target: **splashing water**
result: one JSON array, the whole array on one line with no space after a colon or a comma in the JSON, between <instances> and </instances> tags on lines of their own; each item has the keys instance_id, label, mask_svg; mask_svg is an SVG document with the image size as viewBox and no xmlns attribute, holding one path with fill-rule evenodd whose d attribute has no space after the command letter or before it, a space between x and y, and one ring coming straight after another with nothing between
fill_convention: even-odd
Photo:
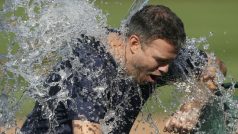
<instances>
[{"instance_id":1,"label":"splashing water","mask_svg":"<svg viewBox=\"0 0 238 134\"><path fill-rule=\"evenodd\" d=\"M233 98L234 87L232 87L228 90L223 88L222 85L225 81L225 77L219 69L219 67L216 62L216 57L214 53L207 53L209 60L209 67L213 67L217 69L216 70L214 82L218 85L218 93L222 93L219 95L215 95L203 84L198 82L196 75L194 76L192 75L196 74L196 71L187 69L186 72L184 72L186 79L181 82L175 83L176 88L175 92L181 92L185 95L181 101L181 104L193 101L194 100L198 100L206 104L203 108L198 125L198 127L194 133L198 134L203 133L224 133L235 134L237 127L237 117L236 119L238 113L237 108L237 100ZM183 52L184 56L181 56L183 60L177 60L180 61L186 60L187 55L191 60L194 67L200 70L204 70L207 66L206 64L202 65L196 65L200 62L205 60L203 56L197 56L200 52L198 46L202 47L204 51L208 50L208 43L207 38L203 37L199 38L192 38L187 40L185 47L186 48ZM183 69L185 66L181 63L175 63ZM191 52L196 53L192 55L191 56ZM211 72L206 72L209 73Z\"/></svg>"},{"instance_id":2,"label":"splashing water","mask_svg":"<svg viewBox=\"0 0 238 134\"><path fill-rule=\"evenodd\" d=\"M134 0L128 12L128 15L126 16L125 17L121 22L120 27L120 32L121 30L123 34L124 33L127 31L126 25L130 22L131 18L135 13L143 8L149 1L150 0Z\"/></svg>"},{"instance_id":3,"label":"splashing water","mask_svg":"<svg viewBox=\"0 0 238 134\"><path fill-rule=\"evenodd\" d=\"M49 97L49 88L46 88L44 84L49 74L58 62L63 61L69 58L75 58L72 49L77 43L77 39L83 34L95 37L96 40L101 40L102 44L106 44L107 26L106 21L106 17L101 10L96 8L93 2L86 0L72 0L68 1L62 0L6 0L3 9L0 13L0 30L6 35L12 38L8 45L8 53L5 55L0 55L0 62L4 62L0 66L0 80L1 84L0 95L0 127L7 129L16 125L16 113L20 108L25 96L29 96L44 106L43 109L45 118L52 120L52 125L58 125L54 123L54 111L59 102L63 102L66 106L66 101L71 99L68 90L61 90L54 96ZM176 89L173 93L174 102L170 108L166 108L161 100L159 95L156 93L151 97L154 105L163 107L165 111L171 112L178 104L197 99L199 99L205 102L212 101L208 99L212 94L206 87L197 82L195 77L190 76L197 72L188 69L184 73L185 81L176 83ZM189 57L193 60L192 65L201 70L207 66L195 64L204 58L197 55L199 51L196 44L205 44L203 48L207 51L208 47L206 38L188 39L182 57ZM213 101L219 101L218 109L223 110L223 102L232 108L237 108L237 102L231 99L232 92L226 91L221 85L225 79L221 72L217 72L217 77L216 81L223 95L218 97L214 97ZM121 25L121 31L125 31L125 26L128 22L133 14L147 4L149 0L135 0L128 15ZM106 120L118 114L113 110L108 110L105 119L100 121L103 126L104 133L108 133L117 125L116 122L120 120L116 118L112 124L106 124ZM104 96L103 91L109 87L103 79L100 83L92 89L97 93L97 98ZM71 62L75 70L80 69L84 75L89 75L92 70L85 68L77 61L73 59ZM62 88L68 88L63 86L63 81L70 77L70 73L66 71L59 71L61 78L60 82L53 83L51 87L61 83ZM150 123L155 133L159 133L156 123L149 113L145 120ZM87 77L92 80L103 72L99 69ZM233 133L235 120L230 123L227 128L229 133ZM233 119L232 117L238 115L235 113L224 112L227 118ZM119 96L123 94L130 94L129 90L125 93L115 89L115 94ZM218 68L215 62L215 54L210 54L212 61L212 65ZM55 107L50 108L46 102L54 100ZM180 63L175 63L182 70L186 66ZM118 74L118 78L113 78L116 84L121 79ZM16 11L23 10L23 15L17 15ZM178 92L184 95L183 99L177 97ZM124 109L119 104L116 109ZM132 78L122 78L130 81ZM95 65L93 60L90 64ZM198 133L205 131L201 129ZM82 89L82 92L88 92ZM194 54L191 55L191 50ZM183 61L183 58L178 61ZM58 79L56 77L51 79ZM121 73L119 69L118 73ZM124 115L122 113L118 115ZM76 71L75 73L80 73Z\"/></svg>"},{"instance_id":4,"label":"splashing water","mask_svg":"<svg viewBox=\"0 0 238 134\"><path fill-rule=\"evenodd\" d=\"M143 121L147 121L148 123L153 125L153 119L149 120L146 118L152 113L157 114L155 110L162 108L164 112L168 112L169 115L174 114L175 109L177 109L179 105L184 104L198 100L202 103L207 104L203 106L201 113L200 111L199 121L197 127L193 133L198 134L205 133L225 133L232 134L236 133L237 123L237 117L238 113L237 108L237 101L233 95L234 91L234 87L230 87L230 89L223 89L222 84L226 79L222 72L218 71L216 73L216 79L214 80L218 86L218 90L216 94L215 96L204 84L199 82L197 76L196 70L203 70L208 66L205 64L197 64L207 60L207 58L200 54L201 50L197 48L200 47L204 51L208 50L208 42L206 37L202 37L198 38L188 38L180 56L177 59L173 65L177 66L179 69L174 71L180 72L184 75L180 75L179 77L185 77L180 80L174 83L175 89L171 91L167 91L167 97L169 93L171 97L170 104L165 104L168 102L163 102L161 93L161 89L155 92L152 96L147 106L151 106L153 108L144 108L144 112L149 114L145 114ZM208 53L210 60L210 67L219 68L216 62L216 58L214 53ZM188 68L187 62L186 62L189 58L194 68ZM183 120L189 117L193 115L185 115L184 119L180 114L179 119ZM151 133L155 133L158 128L152 127L155 130ZM144 131L145 134L148 131ZM217 94L220 93L220 95Z\"/></svg>"},{"instance_id":5,"label":"splashing water","mask_svg":"<svg viewBox=\"0 0 238 134\"><path fill-rule=\"evenodd\" d=\"M40 102L48 101L44 99L48 93L43 85L45 78L55 64L70 54L71 46L66 42L70 42L74 39L78 38L82 34L93 36L98 39L104 40L106 32L106 18L102 11L95 8L93 4L88 1L80 0L70 0L72 1L59 0L55 1L51 0L5 0L3 11L0 12L1 22L1 30L5 35L9 35L13 37L8 46L8 54L0 57L4 63L1 67L1 83L5 86L1 86L0 109L1 116L0 121L1 126L10 126L14 120L15 114L19 108L22 97L14 98L17 96L17 92L24 92L24 95L28 95ZM62 92L60 98L65 99L67 98L67 93ZM14 13L20 10L23 10L23 14L18 16Z\"/></svg>"},{"instance_id":6,"label":"splashing water","mask_svg":"<svg viewBox=\"0 0 238 134\"><path fill-rule=\"evenodd\" d=\"M69 96L69 90L64 90L64 81L71 76L71 72L59 71L61 81L50 84L49 86L61 85L62 90L52 97L49 92L50 91L49 87L46 87L45 82L47 80L50 73L54 72L55 65L59 62L69 59L75 58L72 49L76 46L77 48L77 39L83 35L91 36L105 44L107 31L106 26L106 18L102 11L94 7L93 2L82 0L74 0L70 1L58 0L9 0L4 3L3 11L0 12L1 24L1 31L12 38L8 46L8 54L2 56L1 60L4 59L4 63L1 67L1 81L4 85L3 89L1 89L0 105L1 109L0 127L3 127L7 129L16 125L16 119L15 114L18 111L25 96L29 96L42 105L42 111L44 111L42 119L50 119L50 131L54 132L54 130L57 125L54 120L55 114L54 112L61 101L67 106L67 101L72 100ZM75 70L79 70L82 72L74 72L77 73L82 73L87 76L88 79L92 79L100 75L101 71L98 67L98 71L91 72L92 70L82 66L79 61L71 60L71 64ZM109 86L102 82L92 89L99 94L96 98L100 98L100 94ZM109 124L109 126L103 122L107 126L104 132L106 133L110 131L110 126L115 126L118 124ZM108 112L105 118L110 117L114 111ZM21 15L15 15L19 10L23 12ZM51 78L55 81L57 78L57 74ZM53 106L47 103L53 100ZM15 98L18 94L22 94L22 96ZM89 64L96 64L95 60L91 63ZM83 88L82 93L87 92ZM90 44L89 40L85 41Z\"/></svg>"}]
</instances>

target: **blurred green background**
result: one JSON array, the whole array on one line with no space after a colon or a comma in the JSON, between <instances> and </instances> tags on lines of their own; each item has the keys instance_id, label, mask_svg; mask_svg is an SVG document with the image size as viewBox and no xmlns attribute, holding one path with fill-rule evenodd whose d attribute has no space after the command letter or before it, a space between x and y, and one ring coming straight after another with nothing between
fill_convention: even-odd
<instances>
[{"instance_id":1,"label":"blurred green background","mask_svg":"<svg viewBox=\"0 0 238 134\"><path fill-rule=\"evenodd\" d=\"M183 21L185 25L187 36L192 37L208 37L211 31L214 35L208 39L210 44L209 51L214 52L217 56L223 60L226 65L228 69L228 77L232 77L236 81L238 78L238 39L238 1L236 0L150 0L150 4L161 4L167 6L173 10ZM108 13L108 24L112 27L118 27L122 19L126 16L131 5L134 0L97 0L96 3L98 7L102 9L105 13ZM171 95L172 91L172 87L163 87L158 89L158 95L162 101L165 106L171 103L173 97ZM6 53L6 45L10 37L0 33L0 54ZM32 108L33 103L27 101L24 105L19 115L22 116L29 112ZM5 0L0 0L0 9L2 8L2 4ZM160 111L162 109L157 109Z\"/></svg>"}]
</instances>

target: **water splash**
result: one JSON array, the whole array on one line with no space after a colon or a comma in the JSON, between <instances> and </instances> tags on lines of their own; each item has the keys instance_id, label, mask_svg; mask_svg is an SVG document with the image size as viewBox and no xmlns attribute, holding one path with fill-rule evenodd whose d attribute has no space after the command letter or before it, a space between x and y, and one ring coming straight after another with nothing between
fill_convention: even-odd
<instances>
[{"instance_id":1,"label":"water splash","mask_svg":"<svg viewBox=\"0 0 238 134\"><path fill-rule=\"evenodd\" d=\"M199 83L196 76L196 72L190 70L186 70L186 72L184 72L186 79L181 82L175 83L176 91L183 92L184 96L181 102L184 103L190 102L194 100L198 100L203 103L206 104L201 112L200 121L198 124L198 127L194 133L215 133L219 132L224 133L231 133L231 134L235 133L237 125L237 120L236 116L238 112L237 111L237 100L233 98L234 87L232 87L228 90L224 89L222 85L226 79L222 72L220 71L219 66L216 61L216 57L214 53L207 53L208 48L208 44L207 38L203 37L197 38L187 39L185 47L187 51L183 52L185 59L186 61L186 56L191 57L193 66L201 70L205 70L208 66L211 67L216 68L215 77L214 81L217 85L218 89L216 95L210 91L204 83ZM198 63L202 61L205 60L204 57L198 56L200 51L197 47L202 47L207 54L209 58L208 64L201 65L197 66L197 62ZM185 67L180 62L177 66L182 66L181 69ZM195 54L191 55L190 50ZM182 60L177 60L180 61ZM211 72L206 72L209 73ZM228 80L231 81L233 80ZM215 128L220 128L218 129Z\"/></svg>"},{"instance_id":2,"label":"water splash","mask_svg":"<svg viewBox=\"0 0 238 134\"><path fill-rule=\"evenodd\" d=\"M44 81L56 63L72 56L72 44L75 44L75 40L83 34L94 36L97 40L102 40L104 45L107 31L105 27L107 26L106 21L106 16L89 1L77 0L66 1L62 0L7 0L2 11L0 13L1 27L1 31L11 35L14 39L9 42L7 55L0 55L0 61L4 59L4 63L1 67L1 83L5 83L1 90L0 103L0 126L7 128L15 125L15 114L19 109L21 101L25 98L17 95L19 90L21 94L30 96L40 103L44 106L43 111L45 111L44 117L53 120L54 114L48 106L46 102L57 98L56 105L60 102L64 102L69 99L67 90L62 90L55 97L47 98L49 89L44 87ZM195 73L188 69L187 72L183 72L186 82L176 83L177 87L173 95L174 101L169 108L165 107L159 96L152 96L153 105L159 105L166 111L171 112L179 101L181 103L197 99L204 101L208 101L208 96L212 94L204 87L199 87L195 77L190 77ZM199 69L204 69L206 66L198 66L195 64L204 58L197 55L199 51L197 48L197 44L207 44L207 39L203 37L196 39L188 39L185 47L187 51L183 51L183 55L192 59L192 64ZM231 100L231 93L227 92L220 86L224 82L224 77L221 72L217 72L218 77L216 80L220 88L224 95L219 99L223 102L229 101L231 107L237 107L235 101ZM130 10L126 20L122 21L122 28L129 21L131 16L137 11L141 9L149 0L135 0ZM105 133L109 133L116 125L117 117L111 125L104 122L117 114L114 110L109 110L106 115L105 119L101 121ZM149 113L144 120L151 124L155 133L159 133L157 126ZM95 92L97 92L100 98L101 93L109 86L104 83L100 83L101 85L94 88ZM60 74L63 80L67 79L71 75L61 71ZM215 63L215 55L211 53L212 64L217 67ZM178 91L186 97L181 99L176 97ZM91 70L85 68L82 70L85 75L89 74ZM82 67L79 63L73 62L78 69ZM22 15L17 15L15 11L23 11ZM100 68L99 71L91 75L100 76ZM122 91L115 91L114 94L121 95ZM175 63L182 68L184 66L180 63ZM233 115L227 113L227 117L232 117ZM208 49L208 46L204 45L204 50ZM119 105L117 109L124 109ZM234 124L230 124L229 127L234 127ZM196 55L191 55L191 51ZM219 105L221 110L223 105ZM89 76L90 79L95 76ZM123 113L118 114L123 116ZM88 92L84 90L82 92Z\"/></svg>"},{"instance_id":3,"label":"water splash","mask_svg":"<svg viewBox=\"0 0 238 134\"><path fill-rule=\"evenodd\" d=\"M122 33L126 33L127 29L126 25L127 27L127 25L130 21L132 16L138 11L142 9L147 3L148 5L149 0L134 0L128 12L128 14L123 18L125 19L122 19L120 26L120 31L122 31Z\"/></svg>"},{"instance_id":4,"label":"water splash","mask_svg":"<svg viewBox=\"0 0 238 134\"><path fill-rule=\"evenodd\" d=\"M92 2L81 0L70 0L72 1L56 0L6 0L3 6L3 10L0 12L1 30L4 34L9 35L13 38L8 45L8 55L1 55L1 62L5 63L1 65L1 84L2 82L1 90L0 113L1 115L0 126L11 126L15 120L15 114L19 109L21 102L24 97L14 97L20 94L31 96L35 100L42 103L46 101L45 97L49 93L43 84L48 74L56 63L69 56L72 48L67 42L71 42L74 39L78 38L82 34L86 34L90 36L94 36L96 39L105 40L106 28L106 18L102 11L94 7ZM67 93L63 92L57 96L63 100L67 99ZM47 117L51 117L51 112ZM20 12L22 14L16 14Z\"/></svg>"},{"instance_id":5,"label":"water splash","mask_svg":"<svg viewBox=\"0 0 238 134\"><path fill-rule=\"evenodd\" d=\"M134 0L128 12L128 15L122 20L126 22L123 23L127 23L130 22L131 18L135 13L143 8L149 1L150 0Z\"/></svg>"},{"instance_id":6,"label":"water splash","mask_svg":"<svg viewBox=\"0 0 238 134\"><path fill-rule=\"evenodd\" d=\"M102 45L106 43L107 28L106 30L106 17L102 12L102 11L94 7L93 2L82 0L74 0L70 1L58 0L10 0L5 2L3 9L0 13L1 23L1 32L3 32L11 37L10 42L8 45L8 54L0 59L6 59L1 67L1 75L5 77L2 81L7 84L1 91L1 110L1 120L0 127L7 129L16 125L16 113L19 109L24 96L29 96L42 106L41 111L45 114L41 114L43 119L49 119L49 131L54 132L57 126L57 122L55 119L55 111L59 103L63 103L67 108L67 101L72 100L72 105L74 105L74 100L69 97L70 92L64 84L66 80L71 78L72 73L81 75L77 77L78 80L87 79L93 80L104 72L99 68L96 70L91 70L80 63L74 55L73 49L81 46L77 46L78 39L84 35L96 37L93 39L102 41ZM100 99L105 96L104 92L106 88L109 88L103 77L98 85L92 89L98 96L95 98L93 97L88 99ZM109 128L117 127L117 121L124 122L116 118L114 122L110 124L105 123L108 117L110 119L116 111L108 112L107 111L105 119L100 123L107 128L104 133L108 133L113 130ZM63 69L57 72L57 66L55 66L59 62L65 61L66 59L70 59L70 62L73 68L72 71ZM129 94L130 90L124 92L116 89L122 89L118 85L114 86L115 91L111 94L119 96L125 94ZM62 89L52 96L50 92L50 87L58 86L59 84ZM119 75L114 79L115 83L121 82L121 79L131 82L131 78L125 78ZM53 82L47 85L46 82L50 73L56 74L49 78L54 81L60 78L59 82ZM88 97L88 90L84 88L78 93ZM21 96L16 100L11 93L16 93L21 90ZM118 106L115 106L118 111L124 110L120 103ZM90 40L84 38L81 40L90 45ZM97 64L96 61L91 60L88 66ZM19 86L19 78L23 81L21 86ZM11 82L14 84L8 84L12 79L17 81ZM117 112L117 116L125 114ZM118 70L118 74L125 71ZM4 108L5 104L10 107ZM52 101L52 105L48 104ZM90 109L92 107L86 107ZM16 13L21 12L21 14Z\"/></svg>"},{"instance_id":7,"label":"water splash","mask_svg":"<svg viewBox=\"0 0 238 134\"><path fill-rule=\"evenodd\" d=\"M147 117L146 113L150 113L158 116L157 109L162 109L166 113L170 115L174 113L178 107L182 104L184 104L198 100L200 101L200 103L206 104L199 113L200 113L199 121L196 128L194 129L196 134L205 133L217 133L217 132L233 134L236 130L237 125L237 101L234 96L234 87L232 87L228 90L223 88L222 84L225 80L232 81L234 80L226 78L221 71L218 71L215 73L216 79L213 80L218 86L218 90L215 94L209 90L207 86L202 83L198 81L199 70L203 70L207 68L207 64L197 64L208 61L205 55L201 55L201 50L209 55L210 61L209 66L215 68L219 70L219 67L216 62L216 58L215 54L207 51L209 49L207 37L201 37L199 38L188 38L185 45L177 58L173 64L178 68L173 72L180 72L178 81L173 84L174 85L173 90L166 88L166 95L172 98L169 103L162 100L163 96L162 87L152 95L147 105L151 107L144 107L144 112L145 114L142 120L148 122L155 121L156 117L155 115L154 120L146 121ZM186 68L189 66L187 62L188 58L191 62L193 68ZM178 118L182 119L184 115L180 115ZM151 127L156 131L157 127ZM159 114L158 115L163 117L163 114ZM187 116L184 117L187 118Z\"/></svg>"}]
</instances>

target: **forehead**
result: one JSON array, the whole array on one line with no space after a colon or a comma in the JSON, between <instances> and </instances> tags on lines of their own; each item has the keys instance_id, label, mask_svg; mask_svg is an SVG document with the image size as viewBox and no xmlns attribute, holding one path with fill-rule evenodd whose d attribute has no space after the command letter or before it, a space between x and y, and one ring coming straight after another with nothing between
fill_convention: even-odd
<instances>
[{"instance_id":1,"label":"forehead","mask_svg":"<svg viewBox=\"0 0 238 134\"><path fill-rule=\"evenodd\" d=\"M148 53L152 54L151 55L163 58L175 58L177 54L177 50L175 46L167 41L163 39L156 39L145 45L146 47L147 54Z\"/></svg>"}]
</instances>

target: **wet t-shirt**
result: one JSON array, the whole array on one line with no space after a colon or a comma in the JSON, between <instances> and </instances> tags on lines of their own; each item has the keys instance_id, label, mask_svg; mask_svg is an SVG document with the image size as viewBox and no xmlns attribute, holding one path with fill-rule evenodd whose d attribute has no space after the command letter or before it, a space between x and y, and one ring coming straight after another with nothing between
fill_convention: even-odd
<instances>
[{"instance_id":1,"label":"wet t-shirt","mask_svg":"<svg viewBox=\"0 0 238 134\"><path fill-rule=\"evenodd\" d=\"M124 133L129 133L131 127L145 101L152 92L152 85L139 86L129 77L125 73L117 64L112 57L100 43L94 39L94 38L82 35L77 41L72 41L71 44L72 50L70 55L52 69L53 70L49 76L45 81L44 85L48 90L48 96L49 100L46 102L36 102L35 106L22 127L21 131L26 134L40 134L47 133L68 134L72 133L72 120L87 120L91 122L102 124L102 127L109 128L106 132L115 134ZM63 94L67 94L67 99L58 98Z\"/></svg>"},{"instance_id":2,"label":"wet t-shirt","mask_svg":"<svg viewBox=\"0 0 238 134\"><path fill-rule=\"evenodd\" d=\"M72 134L72 120L87 120L96 123L100 123L105 133L118 134L128 134L135 120L143 105L152 93L155 88L155 85L142 85L138 86L131 78L127 76L123 70L114 60L111 55L107 52L105 47L98 41L94 38L83 35L75 41L71 42L71 53L63 59L60 63L55 66L50 74L45 80L44 87L49 90L45 97L47 101L40 102L36 102L34 109L27 118L21 130L22 133L27 134L43 134L47 133L64 134ZM170 72L166 77L159 80L161 85L165 84L169 78L174 79L179 76L178 73L182 73L173 65L174 68L170 68ZM188 72L187 70L183 70L184 73ZM186 66L190 66L186 62Z\"/></svg>"}]
</instances>

